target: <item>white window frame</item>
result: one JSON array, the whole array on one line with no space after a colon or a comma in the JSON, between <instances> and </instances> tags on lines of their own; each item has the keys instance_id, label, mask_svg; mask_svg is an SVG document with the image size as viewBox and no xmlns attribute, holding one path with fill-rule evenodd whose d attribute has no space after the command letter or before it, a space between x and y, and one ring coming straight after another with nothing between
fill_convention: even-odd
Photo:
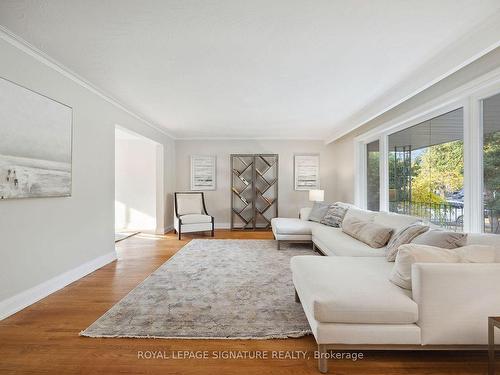
<instances>
[{"instance_id":1,"label":"white window frame","mask_svg":"<svg viewBox=\"0 0 500 375\"><path fill-rule=\"evenodd\" d=\"M408 128L459 108L463 108L464 122L464 231L472 233L483 233L484 214L482 197L483 185L482 143L483 134L482 125L482 100L500 93L500 67L487 74L475 79L460 87L445 94L394 119L384 123L354 139L355 147L355 204L362 208L366 208L367 182L366 145L379 139L380 155L380 211L389 211L389 202L388 139L389 135Z\"/></svg>"},{"instance_id":2,"label":"white window frame","mask_svg":"<svg viewBox=\"0 0 500 375\"><path fill-rule=\"evenodd\" d=\"M471 192L471 208L477 208L468 214L473 218L470 232L475 233L482 233L484 230L484 207L483 196L484 182L483 159L483 100L496 95L500 94L500 80L473 92L470 98L470 110L471 118L470 137L472 145L469 159L473 183L470 184ZM473 167L479 165L478 169Z\"/></svg>"}]
</instances>

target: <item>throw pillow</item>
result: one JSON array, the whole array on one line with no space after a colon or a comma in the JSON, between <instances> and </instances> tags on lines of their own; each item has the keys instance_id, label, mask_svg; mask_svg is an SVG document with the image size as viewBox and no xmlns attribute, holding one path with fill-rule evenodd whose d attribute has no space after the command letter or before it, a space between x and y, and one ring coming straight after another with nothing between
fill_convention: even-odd
<instances>
[{"instance_id":1,"label":"throw pillow","mask_svg":"<svg viewBox=\"0 0 500 375\"><path fill-rule=\"evenodd\" d=\"M452 249L466 245L467 238L467 234L447 231L436 229L432 229L414 238L411 242L415 244L425 245L448 249Z\"/></svg>"},{"instance_id":2,"label":"throw pillow","mask_svg":"<svg viewBox=\"0 0 500 375\"><path fill-rule=\"evenodd\" d=\"M374 222L384 226L389 227L394 229L396 233L404 228L405 228L412 224L418 223L422 223L422 219L417 217L397 213L380 211L377 214L375 218L374 217Z\"/></svg>"},{"instance_id":3,"label":"throw pillow","mask_svg":"<svg viewBox=\"0 0 500 375\"><path fill-rule=\"evenodd\" d=\"M386 257L387 261L391 262L395 261L398 250L398 248L402 245L410 243L414 238L429 230L429 226L418 223L414 223L400 230L393 235L388 243L386 251Z\"/></svg>"},{"instance_id":4,"label":"throw pillow","mask_svg":"<svg viewBox=\"0 0 500 375\"><path fill-rule=\"evenodd\" d=\"M347 210L348 209L337 204L333 204L335 205L330 206L328 210L323 218L320 222L322 224L329 226L336 227L340 227L341 225Z\"/></svg>"},{"instance_id":5,"label":"throw pillow","mask_svg":"<svg viewBox=\"0 0 500 375\"><path fill-rule=\"evenodd\" d=\"M342 231L354 238L365 243L371 247L376 248L380 248L386 245L392 234L393 230L392 228L388 228L372 222L360 220L353 217L345 217L342 223Z\"/></svg>"},{"instance_id":6,"label":"throw pillow","mask_svg":"<svg viewBox=\"0 0 500 375\"><path fill-rule=\"evenodd\" d=\"M405 289L412 289L412 281L411 268L414 263L458 263L460 259L459 255L456 251L432 246L420 245L411 243L400 246L396 257L395 264L391 272L389 280L396 285Z\"/></svg>"},{"instance_id":7,"label":"throw pillow","mask_svg":"<svg viewBox=\"0 0 500 375\"><path fill-rule=\"evenodd\" d=\"M314 204L308 218L309 221L320 222L323 218L327 212L330 206L330 203L314 202Z\"/></svg>"},{"instance_id":8,"label":"throw pillow","mask_svg":"<svg viewBox=\"0 0 500 375\"><path fill-rule=\"evenodd\" d=\"M432 246L413 244L401 245L397 254L395 264L391 272L390 281L396 285L406 289L412 289L412 265L416 263L495 263L496 253L495 247L487 245L470 245L454 249L446 249Z\"/></svg>"},{"instance_id":9,"label":"throw pillow","mask_svg":"<svg viewBox=\"0 0 500 375\"><path fill-rule=\"evenodd\" d=\"M371 221L373 222L375 217L378 213L373 211L365 210L354 207L347 207L347 211L345 215L344 219L348 218L353 218L364 221Z\"/></svg>"}]
</instances>

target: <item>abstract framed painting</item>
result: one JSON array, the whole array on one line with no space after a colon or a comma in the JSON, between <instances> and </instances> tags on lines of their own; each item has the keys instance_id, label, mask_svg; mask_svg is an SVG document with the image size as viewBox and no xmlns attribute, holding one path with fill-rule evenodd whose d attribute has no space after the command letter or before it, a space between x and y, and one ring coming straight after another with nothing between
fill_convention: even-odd
<instances>
[{"instance_id":1,"label":"abstract framed painting","mask_svg":"<svg viewBox=\"0 0 500 375\"><path fill-rule=\"evenodd\" d=\"M203 191L216 190L216 156L204 155L191 155L191 190L196 191Z\"/></svg>"},{"instance_id":2,"label":"abstract framed painting","mask_svg":"<svg viewBox=\"0 0 500 375\"><path fill-rule=\"evenodd\" d=\"M319 162L320 158L319 154L300 154L294 155L294 186L295 190L303 190L320 189L320 175Z\"/></svg>"},{"instance_id":3,"label":"abstract framed painting","mask_svg":"<svg viewBox=\"0 0 500 375\"><path fill-rule=\"evenodd\" d=\"M66 197L71 196L72 175L72 108L68 106L8 80L0 77L0 200L7 199L51 197Z\"/></svg>"}]
</instances>

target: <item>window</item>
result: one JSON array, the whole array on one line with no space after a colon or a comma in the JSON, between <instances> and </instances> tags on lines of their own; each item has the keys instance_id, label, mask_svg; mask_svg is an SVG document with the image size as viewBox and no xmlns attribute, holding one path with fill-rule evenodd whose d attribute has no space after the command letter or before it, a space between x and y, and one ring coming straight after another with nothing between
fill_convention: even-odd
<instances>
[{"instance_id":1,"label":"window","mask_svg":"<svg viewBox=\"0 0 500 375\"><path fill-rule=\"evenodd\" d=\"M482 101L483 137L483 196L484 218L483 222L484 232L500 234L500 138L500 93Z\"/></svg>"},{"instance_id":2,"label":"window","mask_svg":"<svg viewBox=\"0 0 500 375\"><path fill-rule=\"evenodd\" d=\"M422 217L432 223L451 230L458 231L463 231L464 199L464 154L463 131L463 108L455 110L395 133L389 135L388 140L389 207L389 211Z\"/></svg>"},{"instance_id":3,"label":"window","mask_svg":"<svg viewBox=\"0 0 500 375\"><path fill-rule=\"evenodd\" d=\"M379 205L380 197L380 184L379 141L377 140L366 145L366 152L367 158L366 162L367 178L367 197L367 209L374 211L379 211L380 207Z\"/></svg>"},{"instance_id":4,"label":"window","mask_svg":"<svg viewBox=\"0 0 500 375\"><path fill-rule=\"evenodd\" d=\"M389 211L416 216L448 230L500 234L500 71L482 76L387 121L355 138L356 149L355 204L363 208L374 210Z\"/></svg>"}]
</instances>

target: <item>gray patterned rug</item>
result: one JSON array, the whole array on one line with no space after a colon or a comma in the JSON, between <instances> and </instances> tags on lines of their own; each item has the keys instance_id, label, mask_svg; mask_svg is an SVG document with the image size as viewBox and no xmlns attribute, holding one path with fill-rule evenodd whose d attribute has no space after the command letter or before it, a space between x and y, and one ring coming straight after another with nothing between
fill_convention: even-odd
<instances>
[{"instance_id":1,"label":"gray patterned rug","mask_svg":"<svg viewBox=\"0 0 500 375\"><path fill-rule=\"evenodd\" d=\"M310 334L310 328L300 304L294 301L294 290L289 265L291 256L314 254L308 245L292 245L280 251L276 250L276 241L260 240L208 240L198 239L190 242L88 328L80 333L84 337L103 337L222 339L261 339L298 337Z\"/></svg>"}]
</instances>

